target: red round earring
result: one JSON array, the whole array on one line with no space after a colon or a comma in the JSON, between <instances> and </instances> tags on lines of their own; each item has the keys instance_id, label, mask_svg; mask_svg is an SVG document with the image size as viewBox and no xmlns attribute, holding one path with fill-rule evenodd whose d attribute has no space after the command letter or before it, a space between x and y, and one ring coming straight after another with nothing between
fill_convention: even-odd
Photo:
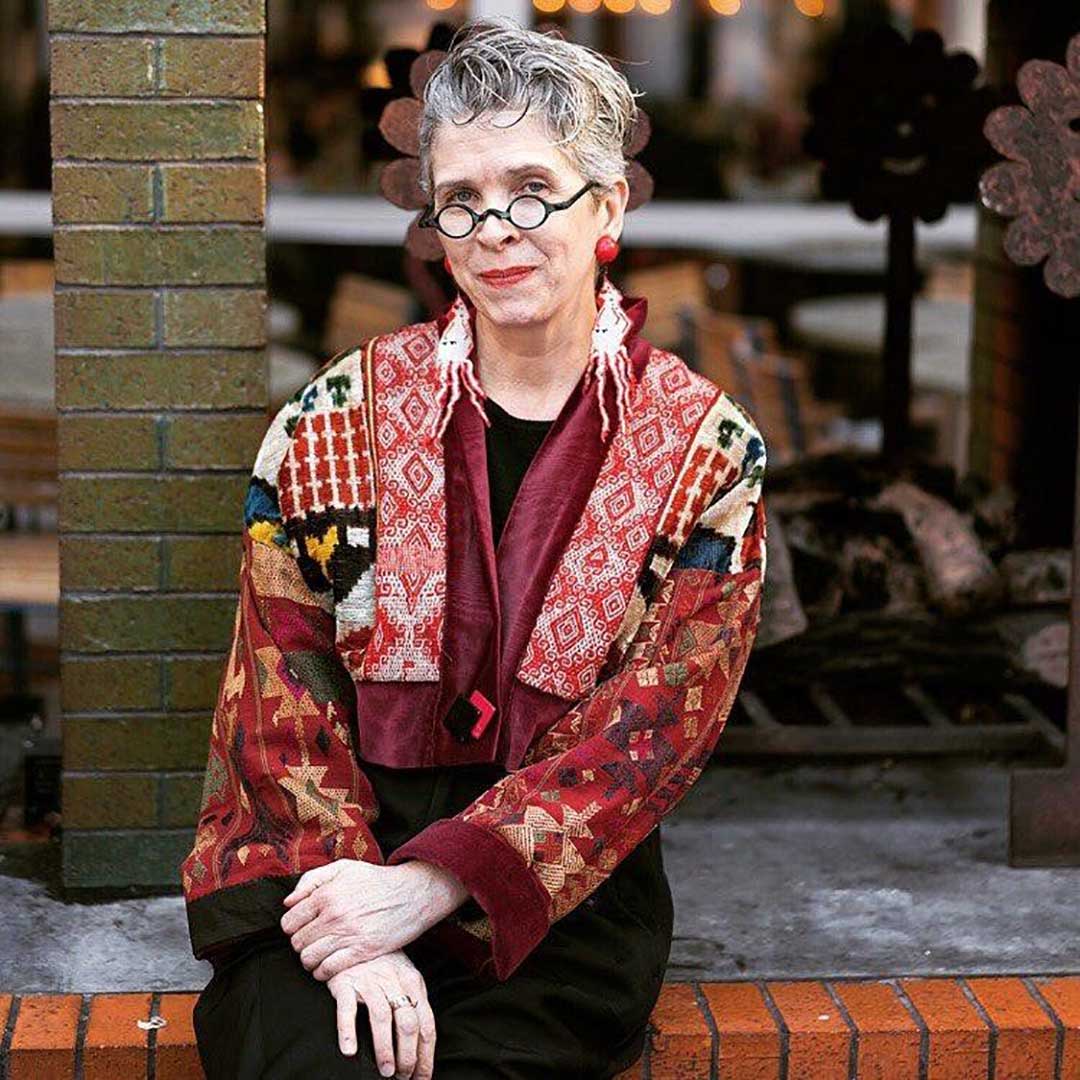
<instances>
[{"instance_id":1,"label":"red round earring","mask_svg":"<svg viewBox=\"0 0 1080 1080\"><path fill-rule=\"evenodd\" d=\"M595 254L600 265L606 265L614 261L619 253L620 248L618 242L614 239L606 235L600 237L597 241L595 247Z\"/></svg>"}]
</instances>

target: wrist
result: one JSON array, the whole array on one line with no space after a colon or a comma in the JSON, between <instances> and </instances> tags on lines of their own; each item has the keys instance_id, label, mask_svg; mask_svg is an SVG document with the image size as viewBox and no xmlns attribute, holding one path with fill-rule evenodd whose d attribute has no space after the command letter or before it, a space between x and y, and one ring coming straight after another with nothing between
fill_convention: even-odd
<instances>
[{"instance_id":1,"label":"wrist","mask_svg":"<svg viewBox=\"0 0 1080 1080\"><path fill-rule=\"evenodd\" d=\"M459 878L450 871L438 865L422 860L411 860L406 865L416 867L414 872L419 880L420 886L417 891L417 900L419 907L419 913L425 929L437 923L462 905L471 895Z\"/></svg>"}]
</instances>

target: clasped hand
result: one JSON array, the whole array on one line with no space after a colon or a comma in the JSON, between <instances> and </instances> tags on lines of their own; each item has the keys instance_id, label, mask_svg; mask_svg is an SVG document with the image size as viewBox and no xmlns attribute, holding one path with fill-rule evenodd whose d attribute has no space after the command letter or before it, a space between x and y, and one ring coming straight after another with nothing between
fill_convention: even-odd
<instances>
[{"instance_id":1,"label":"clasped hand","mask_svg":"<svg viewBox=\"0 0 1080 1080\"><path fill-rule=\"evenodd\" d=\"M421 935L434 920L426 918L423 890L424 873L416 863L385 866L357 860L343 859L306 871L283 903L289 909L279 922L306 969L323 982L353 965L398 950Z\"/></svg>"}]
</instances>

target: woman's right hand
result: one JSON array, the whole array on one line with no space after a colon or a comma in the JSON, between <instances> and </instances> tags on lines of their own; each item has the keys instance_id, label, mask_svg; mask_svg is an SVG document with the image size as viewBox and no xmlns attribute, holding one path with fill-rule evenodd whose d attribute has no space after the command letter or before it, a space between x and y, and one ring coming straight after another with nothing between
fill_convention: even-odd
<instances>
[{"instance_id":1,"label":"woman's right hand","mask_svg":"<svg viewBox=\"0 0 1080 1080\"><path fill-rule=\"evenodd\" d=\"M362 1000L367 1007L372 1034L376 1064L383 1076L393 1076L399 1080L431 1080L434 1071L435 1021L423 976L403 950L398 950L354 965L331 977L326 984L337 1002L337 1024L340 1048L343 1054L353 1055L357 1048L357 1001ZM392 1009L388 1001L399 994L409 994L417 1003L415 1008L405 1005ZM397 1048L395 1060L395 1031Z\"/></svg>"}]
</instances>

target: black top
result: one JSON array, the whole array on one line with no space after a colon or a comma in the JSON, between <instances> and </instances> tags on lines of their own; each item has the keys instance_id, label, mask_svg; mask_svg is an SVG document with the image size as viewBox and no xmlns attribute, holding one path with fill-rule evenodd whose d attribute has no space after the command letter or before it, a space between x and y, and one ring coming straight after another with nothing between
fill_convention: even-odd
<instances>
[{"instance_id":1,"label":"black top","mask_svg":"<svg viewBox=\"0 0 1080 1080\"><path fill-rule=\"evenodd\" d=\"M493 536L493 544L497 546L517 490L533 458L554 420L541 420L521 418L512 415L488 397L483 404L491 424L486 430L487 457Z\"/></svg>"}]
</instances>

